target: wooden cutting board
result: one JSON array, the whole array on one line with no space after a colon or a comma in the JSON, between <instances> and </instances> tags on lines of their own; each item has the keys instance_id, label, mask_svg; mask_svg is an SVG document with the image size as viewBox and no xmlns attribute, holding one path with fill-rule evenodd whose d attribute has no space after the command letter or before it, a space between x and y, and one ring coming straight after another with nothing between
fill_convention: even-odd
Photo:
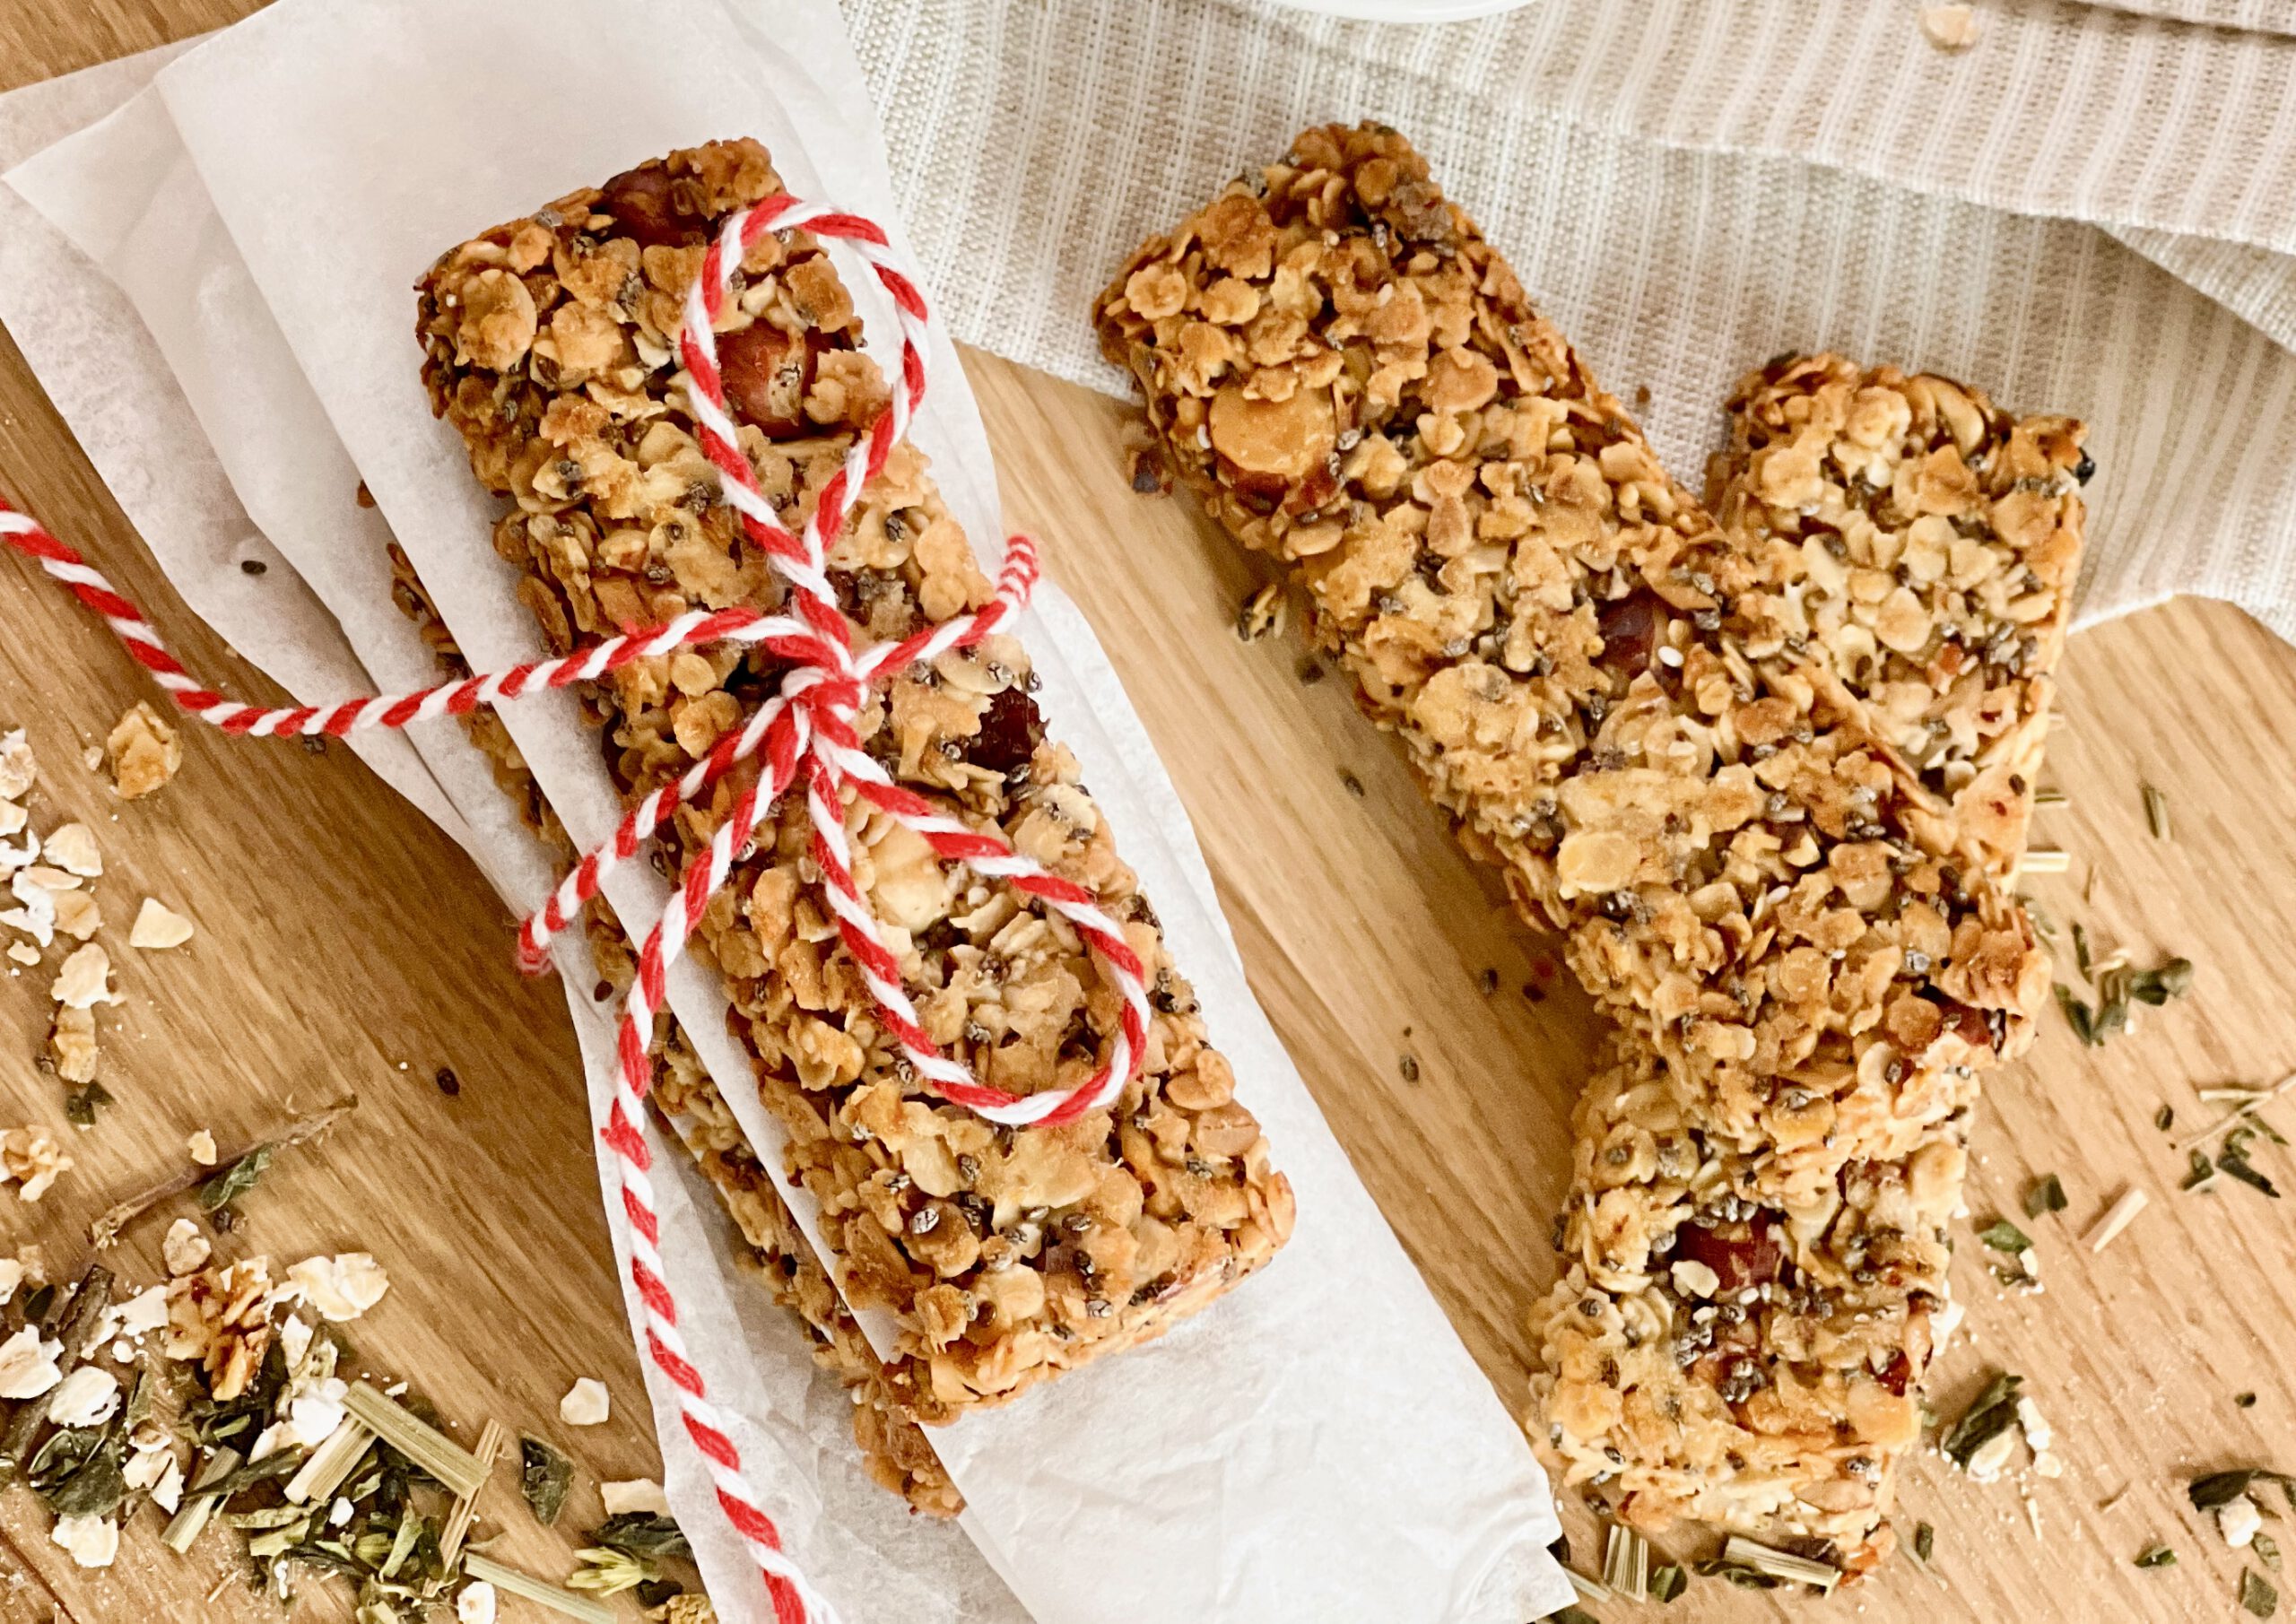
<instances>
[{"instance_id":1,"label":"wooden cutting board","mask_svg":"<svg viewBox=\"0 0 2296 1624\"><path fill-rule=\"evenodd\" d=\"M460 853L342 750L229 743L187 726L181 777L154 799L122 804L79 758L148 687L104 631L25 566L0 561L0 725L27 726L44 766L35 826L86 819L108 864L98 887L126 1003L105 1019L105 1081L119 1102L89 1134L65 1125L60 1085L34 1067L49 1018L47 969L0 982L0 1129L29 1123L68 1137L77 1164L36 1207L0 1191L0 1252L30 1239L69 1272L92 1214L186 1167L185 1136L204 1126L228 1147L350 1091L363 1103L323 1146L283 1157L227 1244L285 1263L318 1251L370 1249L391 1272L389 1297L355 1329L362 1355L425 1391L469 1438L487 1417L559 1440L583 1468L561 1533L535 1527L503 1473L482 1511L507 1531L500 1554L539 1574L570 1571L576 1532L596 1522L596 1481L658 1471L596 1199L574 1047L556 992L515 975L509 918ZM2041 840L2074 853L2071 872L2028 882L2050 917L2146 961L2180 952L2199 966L2194 994L2103 1049L2085 1049L2052 1018L2029 1061L1996 1076L1978 1128L1971 1214L2012 1213L2036 1238L2045 1292L2005 1291L1970 1239L1957 1273L1969 1330L1941 1366L1935 1398L1950 1416L1999 1368L2021 1372L2057 1431L2061 1478L1975 1485L1931 1455L1904 1474L1903 1519L1935 1524L1935 1577L1902 1562L1828 1609L1881 1623L2229 1619L2241 1565L2184 1500L2186 1478L2231 1464L2296 1465L2296 1290L2290 1207L2241 1186L2187 1196L2171 1140L2212 1117L2196 1086L2274 1081L2295 1067L2296 653L2226 606L2179 602L2074 638L2049 776L2070 802L2042 814ZM1304 683L1293 639L1239 640L1235 611L1262 577L1185 502L1133 495L1119 465L1120 404L978 352L967 358L996 447L1011 518L1046 543L1051 574L1092 617L1188 804L1257 991L1370 1189L1492 1382L1518 1408L1532 1358L1523 1312L1554 1276L1547 1229L1567 1177L1570 1107L1595 1043L1595 1020L1543 942L1516 924L1335 681ZM0 1624L230 1624L280 1615L230 1578L223 1537L175 1558L144 1513L110 1571L86 1574L48 1541L45 1510L21 1489L0 1498ZM164 583L15 353L0 340L0 487L100 560L204 670L262 699L277 691L205 632ZM232 21L243 0L15 0L0 16L0 89L13 87ZM1704 1620L1815 1618L1827 1604L1699 1582L1669 1616ZM187 947L152 955L125 948L126 925L148 894L196 922ZM614 1420L577 1434L557 1423L557 1397L584 1374L613 1388ZM2129 1186L2153 1204L2107 1253L2091 1256L2078 1236ZM171 1206L130 1233L115 1266L148 1281ZM2070 1210L2028 1223L2017 1203L2031 1180L2057 1173ZM2148 835L2139 784L2169 791L2174 839ZM299 1618L347 1619L339 1586L312 1585ZM2140 1573L2130 1559L2156 1538L2177 1548L2177 1567ZM2262 1146L2259 1166L2296 1185L2296 1159ZM1570 1521L1582 1567L1596 1565L1593 1523Z\"/></svg>"}]
</instances>

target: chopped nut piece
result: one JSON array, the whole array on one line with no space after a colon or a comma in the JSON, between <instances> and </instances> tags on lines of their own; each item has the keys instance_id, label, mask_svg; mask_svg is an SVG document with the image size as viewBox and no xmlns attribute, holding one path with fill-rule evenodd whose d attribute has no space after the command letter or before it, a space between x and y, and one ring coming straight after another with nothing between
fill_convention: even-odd
<instances>
[{"instance_id":1,"label":"chopped nut piece","mask_svg":"<svg viewBox=\"0 0 2296 1624\"><path fill-rule=\"evenodd\" d=\"M74 1160L48 1133L29 1126L0 1133L0 1183L18 1181L18 1195L26 1203L39 1201L59 1175L74 1167Z\"/></svg>"},{"instance_id":2,"label":"chopped nut piece","mask_svg":"<svg viewBox=\"0 0 2296 1624\"><path fill-rule=\"evenodd\" d=\"M118 1003L122 997L109 986L110 966L108 954L100 943L89 942L74 951L60 967L51 993L55 1000L69 1009L86 1010L100 1003Z\"/></svg>"},{"instance_id":3,"label":"chopped nut piece","mask_svg":"<svg viewBox=\"0 0 2296 1624\"><path fill-rule=\"evenodd\" d=\"M84 878L100 876L103 871L101 857L93 835L84 823L74 822L60 827L48 835L44 843L44 854L48 862L74 875Z\"/></svg>"},{"instance_id":4,"label":"chopped nut piece","mask_svg":"<svg viewBox=\"0 0 2296 1624\"><path fill-rule=\"evenodd\" d=\"M143 903L130 930L129 945L139 950L151 951L175 947L189 940L193 934L193 923L152 899L146 898Z\"/></svg>"},{"instance_id":5,"label":"chopped nut piece","mask_svg":"<svg viewBox=\"0 0 2296 1624\"><path fill-rule=\"evenodd\" d=\"M212 1254L212 1246L197 1225L188 1218L178 1218L172 1222L163 1240L162 1248L163 1264L171 1277L188 1276L204 1265Z\"/></svg>"},{"instance_id":6,"label":"chopped nut piece","mask_svg":"<svg viewBox=\"0 0 2296 1624\"><path fill-rule=\"evenodd\" d=\"M561 1401L559 1410L562 1420L570 1426L585 1427L603 1424L609 1419L611 1408L610 1394L603 1384L592 1377L578 1378Z\"/></svg>"},{"instance_id":7,"label":"chopped nut piece","mask_svg":"<svg viewBox=\"0 0 2296 1624\"><path fill-rule=\"evenodd\" d=\"M148 702L139 701L122 716L107 738L105 748L117 793L124 799L139 799L154 792L170 781L181 766L182 748L175 731Z\"/></svg>"},{"instance_id":8,"label":"chopped nut piece","mask_svg":"<svg viewBox=\"0 0 2296 1624\"><path fill-rule=\"evenodd\" d=\"M268 1315L271 1284L266 1260L257 1256L234 1264L181 1274L169 1284L170 1333L165 1350L170 1359L197 1359L208 1376L212 1396L224 1402L239 1397L259 1369L273 1332Z\"/></svg>"},{"instance_id":9,"label":"chopped nut piece","mask_svg":"<svg viewBox=\"0 0 2296 1624\"><path fill-rule=\"evenodd\" d=\"M92 1010L65 1005L58 1008L48 1041L49 1053L59 1079L66 1083L83 1084L94 1079L98 1059Z\"/></svg>"},{"instance_id":10,"label":"chopped nut piece","mask_svg":"<svg viewBox=\"0 0 2296 1624\"><path fill-rule=\"evenodd\" d=\"M190 1134L187 1141L187 1150L192 1160L200 1167L213 1167L216 1163L219 1152L213 1133L204 1127Z\"/></svg>"}]
</instances>

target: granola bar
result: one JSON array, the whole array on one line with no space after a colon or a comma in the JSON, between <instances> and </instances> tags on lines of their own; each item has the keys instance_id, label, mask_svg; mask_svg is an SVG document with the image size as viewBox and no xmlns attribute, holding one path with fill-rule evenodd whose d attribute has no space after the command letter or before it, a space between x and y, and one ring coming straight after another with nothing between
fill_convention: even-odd
<instances>
[{"instance_id":1,"label":"granola bar","mask_svg":"<svg viewBox=\"0 0 2296 1624\"><path fill-rule=\"evenodd\" d=\"M1739 601L1752 656L1774 657L1790 646L1862 704L1869 725L1913 765L1998 873L2007 873L2025 845L2058 660L2068 629L2083 513L2062 475L2084 483L2094 465L2080 447L2081 425L2064 416L2011 417L1979 391L1938 377L1861 368L1839 355L1785 356L1744 378L1729 400L1730 441L1709 463L1709 496L1718 519L1754 564L1762 583Z\"/></svg>"},{"instance_id":2,"label":"granola bar","mask_svg":"<svg viewBox=\"0 0 2296 1624\"><path fill-rule=\"evenodd\" d=\"M1867 706L1799 648L1771 637L1761 569L1660 465L1647 442L1400 136L1378 127L1309 130L1287 157L1143 248L1096 303L1104 352L1134 373L1174 471L1240 543L1297 566L1318 643L1355 677L1366 713L1399 734L1422 786L1534 921L1565 930L1571 965L1611 1014L1642 1029L1697 1095L1713 1128L1749 1146L1793 1146L1813 1188L1856 1158L1898 1156L1973 1098L1975 1070L2026 1042L2048 977L2032 930L1941 798L1868 719ZM1999 460L1952 480L1991 502L2016 493ZM2068 447L2051 442L2066 465L2047 476L2054 501L2074 503Z\"/></svg>"},{"instance_id":3,"label":"granola bar","mask_svg":"<svg viewBox=\"0 0 2296 1624\"><path fill-rule=\"evenodd\" d=\"M790 1133L788 1174L815 1199L838 1288L852 1309L888 1309L899 1335L882 1377L907 1417L934 1424L1160 1333L1262 1265L1290 1235L1292 1197L1141 895L1067 750L1044 735L1025 650L1002 636L902 673L859 722L865 744L904 785L1097 892L1151 969L1155 1011L1144 1067L1112 1107L1059 1128L1002 1129L935 1099L909 1073L811 881L808 821L801 803L778 808L699 925L697 944L722 973L734 1032L753 1058L760 1097ZM449 249L418 284L425 376L435 407L463 436L481 482L512 500L492 538L552 648L665 620L692 606L773 605L778 595L765 559L748 548L700 449L672 342L708 239L731 212L780 189L764 149L742 140L675 152ZM1065 921L934 856L905 827L854 809L855 878L892 936L927 1031L987 1083L1020 1093L1079 1082L1099 1065L1118 997ZM817 241L799 231L759 239L720 329L720 363L742 441L764 489L794 525L888 397L846 289ZM991 588L912 447L900 447L869 488L828 561L848 615L865 638L887 638L987 602ZM778 667L756 652L699 648L627 666L586 695L611 770L630 802L680 774L778 682ZM705 846L733 792L683 811L665 838L685 856Z\"/></svg>"},{"instance_id":4,"label":"granola bar","mask_svg":"<svg viewBox=\"0 0 2296 1624\"><path fill-rule=\"evenodd\" d=\"M1829 449L1787 396L1831 364L1785 369L1743 392L1739 464L1718 469L1726 526L1666 476L1643 439L1398 135L1336 126L1307 131L1286 157L1142 249L1095 305L1104 352L1137 378L1170 465L1238 541L1296 566L1319 645L1355 677L1365 712L1399 734L1422 785L1533 921L1565 930L1571 966L1624 1029L1579 1111L1577 1180L1563 1240L1582 1257L1535 1320L1549 1361L1535 1432L1577 1479L1623 1480L1629 1513L1649 1524L1680 1514L1818 1533L1852 1567L1879 1559L1890 1460L1907 1445L1944 1281L1939 1222L1959 1197L1961 1142L1980 1069L2021 1046L2048 980L2045 959L2004 882L2022 813L1964 829L1980 777L2031 768L2080 528L2077 424L2011 424L1940 380L1873 380L1904 397L1904 421L1871 399L1840 467L1840 516L1787 473ZM1892 664L1855 657L1868 578L1934 540L1934 516L1986 551L2031 554L2056 595L2033 615L1954 584L1912 574L1925 615L1968 612L1917 641L1889 586ZM2019 678L2014 722L1954 732L1960 704L1905 706L1908 670L1942 684L1965 664L1947 651L1986 616L1984 679ZM1854 577L1824 542L1822 525L1860 531Z\"/></svg>"},{"instance_id":5,"label":"granola bar","mask_svg":"<svg viewBox=\"0 0 2296 1624\"><path fill-rule=\"evenodd\" d=\"M1951 1320L1947 1225L1961 1197L1967 1114L1931 1130L1909 1157L1849 1163L1837 1189L1796 1200L1769 1183L1762 1163L1705 1135L1657 1055L1631 1034L1614 1034L1575 1116L1573 1178L1562 1229L1563 1275L1529 1316L1541 1357L1525 1425L1566 1482L1600 1486L1622 1522L1654 1530L1687 1516L1776 1538L1798 1537L1855 1574L1886 1556L1894 1465L1921 1437L1920 1383Z\"/></svg>"},{"instance_id":6,"label":"granola bar","mask_svg":"<svg viewBox=\"0 0 2296 1624\"><path fill-rule=\"evenodd\" d=\"M1562 1229L1565 1276L1531 1316L1544 1368L1534 1378L1531 1425L1571 1481L1605 1483L1628 1520L1656 1524L1683 1515L1815 1541L1854 1571L1885 1555L1894 1463L1919 1441L1918 1386L1952 1320L1947 1226L1961 1198L1968 1115L1929 1126L1908 1156L1854 1163L1837 1187L1801 1191L1769 1160L1710 1139L1652 1050L1622 1036L1577 1108L1572 1185ZM1734 397L1731 449L1712 466L1713 499L1731 534L1771 576L1749 619L1770 621L1778 648L1792 639L1865 705L1976 838L1996 879L2013 877L2025 841L2079 545L2081 513L2050 475L2077 450L2079 426L2061 418L2010 419L1963 386L1821 356L1782 358L1744 381ZM1919 488L1923 467L1944 447L2020 483L1988 514Z\"/></svg>"},{"instance_id":7,"label":"granola bar","mask_svg":"<svg viewBox=\"0 0 2296 1624\"><path fill-rule=\"evenodd\" d=\"M817 1363L839 1379L854 1403L854 1435L870 1477L926 1514L948 1517L962 1511L963 1502L899 1391L816 1256L674 1017L662 1012L649 1052L656 1073L651 1101L677 1124L674 1135L714 1188L748 1247L735 1257L752 1267L776 1301L795 1315L805 1329ZM498 785L514 802L526 828L570 864L579 854L543 794L516 743L493 711L481 707L460 718L465 732L488 761ZM417 627L444 670L460 679L470 668L403 550L391 546L395 599ZM608 986L626 990L634 977L634 961L627 938L602 896L586 907L586 936L601 978Z\"/></svg>"}]
</instances>

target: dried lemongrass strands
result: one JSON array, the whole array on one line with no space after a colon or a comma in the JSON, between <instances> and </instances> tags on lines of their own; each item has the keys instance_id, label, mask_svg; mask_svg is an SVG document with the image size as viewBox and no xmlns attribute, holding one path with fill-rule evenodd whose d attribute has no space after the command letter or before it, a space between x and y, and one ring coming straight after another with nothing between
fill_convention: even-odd
<instances>
[{"instance_id":1,"label":"dried lemongrass strands","mask_svg":"<svg viewBox=\"0 0 2296 1624\"><path fill-rule=\"evenodd\" d=\"M487 1467L475 1455L456 1444L364 1382L352 1384L344 1401L345 1409L387 1445L440 1482L458 1499L474 1496L489 1475Z\"/></svg>"},{"instance_id":2,"label":"dried lemongrass strands","mask_svg":"<svg viewBox=\"0 0 2296 1624\"><path fill-rule=\"evenodd\" d=\"M451 1566L462 1547L475 1515L478 1489L457 1498L440 1534L439 1544L442 1561ZM499 1420L488 1419L474 1452L483 1472L489 1478L509 1437Z\"/></svg>"},{"instance_id":3,"label":"dried lemongrass strands","mask_svg":"<svg viewBox=\"0 0 2296 1624\"><path fill-rule=\"evenodd\" d=\"M612 1606L537 1579L474 1550L463 1554L464 1571L469 1577L493 1585L498 1590L517 1596L584 1624L618 1624L619 1614Z\"/></svg>"}]
</instances>

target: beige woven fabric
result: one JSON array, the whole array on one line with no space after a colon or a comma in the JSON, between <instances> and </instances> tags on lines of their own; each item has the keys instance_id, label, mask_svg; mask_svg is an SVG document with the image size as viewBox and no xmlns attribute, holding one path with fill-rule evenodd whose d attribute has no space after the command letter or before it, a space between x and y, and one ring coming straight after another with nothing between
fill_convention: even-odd
<instances>
[{"instance_id":1,"label":"beige woven fabric","mask_svg":"<svg viewBox=\"0 0 2296 1624\"><path fill-rule=\"evenodd\" d=\"M1676 470L1696 483L1732 381L1774 352L1816 346L1968 378L2018 409L2077 412L2093 424L2092 547L2081 606L2087 621L2188 591L2235 599L2296 640L2296 118L2295 35L2177 23L2126 7L2287 22L2296 0L1990 0L1973 49L1948 56L1923 38L1915 0L1541 0L1509 16L1432 29L1340 22L1236 0L841 0L878 108L916 251L959 335L1009 357L1119 393L1088 331L1089 299L1128 251L1312 122L1373 117L1405 129L1614 391L1652 393L1639 414Z\"/></svg>"}]
</instances>

